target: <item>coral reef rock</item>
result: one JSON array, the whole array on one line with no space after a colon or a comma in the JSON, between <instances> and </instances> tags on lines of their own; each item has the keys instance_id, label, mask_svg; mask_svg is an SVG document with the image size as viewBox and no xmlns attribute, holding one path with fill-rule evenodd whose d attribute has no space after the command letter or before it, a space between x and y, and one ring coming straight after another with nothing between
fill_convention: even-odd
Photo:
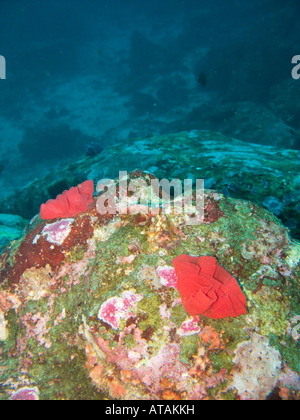
<instances>
[{"instance_id":1,"label":"coral reef rock","mask_svg":"<svg viewBox=\"0 0 300 420\"><path fill-rule=\"evenodd\" d=\"M97 212L96 199L86 211L63 223L58 220L45 222L37 217L26 229L25 236L12 242L2 254L0 262L0 399L7 399L178 399L258 399L263 398L300 399L299 335L295 333L300 307L299 302L300 244L290 238L288 231L272 213L252 202L231 198L212 190L205 190L204 222L199 224L187 224L184 215L174 211L163 212L163 203L157 215L140 213L101 215ZM183 308L172 268L172 259L184 253L195 256L211 255L236 278L247 300L248 313L234 318L212 319L202 316L190 316ZM142 180L149 184L150 174L137 171L128 177ZM54 240L57 228L59 240Z\"/></svg>"}]
</instances>

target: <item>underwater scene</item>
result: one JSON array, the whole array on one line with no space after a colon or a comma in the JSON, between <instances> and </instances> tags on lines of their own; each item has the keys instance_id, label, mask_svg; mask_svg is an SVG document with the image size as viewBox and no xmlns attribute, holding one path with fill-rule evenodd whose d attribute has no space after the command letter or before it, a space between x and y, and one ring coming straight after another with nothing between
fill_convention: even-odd
<instances>
[{"instance_id":1,"label":"underwater scene","mask_svg":"<svg viewBox=\"0 0 300 420\"><path fill-rule=\"evenodd\" d=\"M102 400L106 414L152 415L159 414L197 414L199 400L300 400L300 73L299 0L86 0L9 0L0 5L0 400Z\"/></svg>"}]
</instances>

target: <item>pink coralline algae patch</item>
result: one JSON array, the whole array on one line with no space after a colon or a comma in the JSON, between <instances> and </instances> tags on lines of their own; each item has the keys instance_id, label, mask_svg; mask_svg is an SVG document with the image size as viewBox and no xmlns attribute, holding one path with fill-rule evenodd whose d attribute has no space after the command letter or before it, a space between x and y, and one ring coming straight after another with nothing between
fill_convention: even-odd
<instances>
[{"instance_id":1,"label":"pink coralline algae patch","mask_svg":"<svg viewBox=\"0 0 300 420\"><path fill-rule=\"evenodd\" d=\"M28 400L32 401L39 400L39 391L37 387L30 388L28 387L25 387L18 389L12 396L10 399L13 400Z\"/></svg>"},{"instance_id":2,"label":"pink coralline algae patch","mask_svg":"<svg viewBox=\"0 0 300 420\"><path fill-rule=\"evenodd\" d=\"M47 326L48 321L49 323L50 317L48 314L42 316L41 312L37 312L34 316L28 313L25 314L22 319L22 323L26 329L26 337L27 339L31 338L35 338L38 343L48 349L50 348L52 344L48 336L49 334L49 329Z\"/></svg>"},{"instance_id":3,"label":"pink coralline algae patch","mask_svg":"<svg viewBox=\"0 0 300 420\"><path fill-rule=\"evenodd\" d=\"M71 226L74 220L75 219L65 219L51 224L47 224L44 228L42 232L42 235L47 237L47 241L54 244L59 245L61 245L68 236L71 230Z\"/></svg>"},{"instance_id":4,"label":"pink coralline algae patch","mask_svg":"<svg viewBox=\"0 0 300 420\"><path fill-rule=\"evenodd\" d=\"M139 369L138 375L145 386L153 393L157 395L162 392L162 381L167 381L170 383L176 383L178 391L186 389L186 383L188 376L188 366L180 361L180 352L181 350L180 345L173 343L169 343L160 349L148 362L146 366L141 366Z\"/></svg>"},{"instance_id":5,"label":"pink coralline algae patch","mask_svg":"<svg viewBox=\"0 0 300 420\"><path fill-rule=\"evenodd\" d=\"M136 294L131 291L124 291L120 297L112 297L102 304L98 313L98 319L99 319L105 322L115 329L118 329L120 325L121 319L127 319L134 315L134 309L136 309L138 302L143 299L143 294Z\"/></svg>"},{"instance_id":6,"label":"pink coralline algae patch","mask_svg":"<svg viewBox=\"0 0 300 420\"><path fill-rule=\"evenodd\" d=\"M178 331L178 334L182 336L188 336L199 333L201 329L200 328L197 321L198 321L197 317L191 317L182 323Z\"/></svg>"},{"instance_id":7,"label":"pink coralline algae patch","mask_svg":"<svg viewBox=\"0 0 300 420\"><path fill-rule=\"evenodd\" d=\"M117 365L119 369L131 370L131 371L135 370L136 365L139 361L147 356L148 347L147 340L142 336L143 332L133 324L129 325L131 326L126 327L120 332L119 337L119 341L117 345L112 350L109 340L104 340L102 336L98 336L95 340L101 351L105 354L107 359L111 362ZM124 340L129 333L135 342L134 346L129 349L125 346Z\"/></svg>"},{"instance_id":8,"label":"pink coralline algae patch","mask_svg":"<svg viewBox=\"0 0 300 420\"><path fill-rule=\"evenodd\" d=\"M172 288L170 287L176 288L177 283L177 279L174 267L166 266L162 266L157 268L157 271L160 277L161 284L167 287Z\"/></svg>"},{"instance_id":9,"label":"pink coralline algae patch","mask_svg":"<svg viewBox=\"0 0 300 420\"><path fill-rule=\"evenodd\" d=\"M168 307L164 304L162 305L160 305L159 310L160 316L161 314L162 319L169 319L171 316L171 311L166 308Z\"/></svg>"}]
</instances>

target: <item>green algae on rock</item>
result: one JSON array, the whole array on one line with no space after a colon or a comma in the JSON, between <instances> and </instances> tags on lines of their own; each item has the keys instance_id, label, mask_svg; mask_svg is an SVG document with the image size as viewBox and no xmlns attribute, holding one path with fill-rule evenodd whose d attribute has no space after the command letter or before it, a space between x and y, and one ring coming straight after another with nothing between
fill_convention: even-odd
<instances>
[{"instance_id":1,"label":"green algae on rock","mask_svg":"<svg viewBox=\"0 0 300 420\"><path fill-rule=\"evenodd\" d=\"M184 215L172 213L154 215L150 214L99 215L94 204L85 212L67 221L61 241L52 241L58 221L54 221L51 229L46 222L37 220L22 239L10 245L2 255L0 265L0 307L1 399L12 399L30 389L41 399L235 399L252 399L267 398L275 390L281 398L300 399L299 345L297 337L292 331L291 321L299 314L299 243L291 239L287 230L273 214L249 201L237 200L214 191L205 191L205 221L198 225L186 225ZM170 270L173 257L182 254L215 256L223 267L235 276L247 298L248 315L215 320L203 316L191 317L184 310ZM136 172L128 176L149 181L149 174Z\"/></svg>"}]
</instances>

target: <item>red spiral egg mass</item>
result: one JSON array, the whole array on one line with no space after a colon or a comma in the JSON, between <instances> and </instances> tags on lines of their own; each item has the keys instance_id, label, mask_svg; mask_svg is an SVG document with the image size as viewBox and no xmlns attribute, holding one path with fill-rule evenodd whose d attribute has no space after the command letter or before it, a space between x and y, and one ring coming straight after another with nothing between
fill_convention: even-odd
<instances>
[{"instance_id":1,"label":"red spiral egg mass","mask_svg":"<svg viewBox=\"0 0 300 420\"><path fill-rule=\"evenodd\" d=\"M218 263L215 257L207 256L194 257L186 254L182 254L174 258L172 262L177 276L177 288L180 294L183 307L190 315L195 316L200 314L214 319L218 319L228 317L235 317L243 314L247 314L247 303L246 298L239 285L236 279L221 266Z\"/></svg>"},{"instance_id":2,"label":"red spiral egg mass","mask_svg":"<svg viewBox=\"0 0 300 420\"><path fill-rule=\"evenodd\" d=\"M89 205L93 202L94 184L92 180L87 180L81 184L66 191L56 197L56 199L49 199L46 203L41 205L40 214L41 219L48 220L58 218L62 218L73 217L87 210Z\"/></svg>"}]
</instances>

